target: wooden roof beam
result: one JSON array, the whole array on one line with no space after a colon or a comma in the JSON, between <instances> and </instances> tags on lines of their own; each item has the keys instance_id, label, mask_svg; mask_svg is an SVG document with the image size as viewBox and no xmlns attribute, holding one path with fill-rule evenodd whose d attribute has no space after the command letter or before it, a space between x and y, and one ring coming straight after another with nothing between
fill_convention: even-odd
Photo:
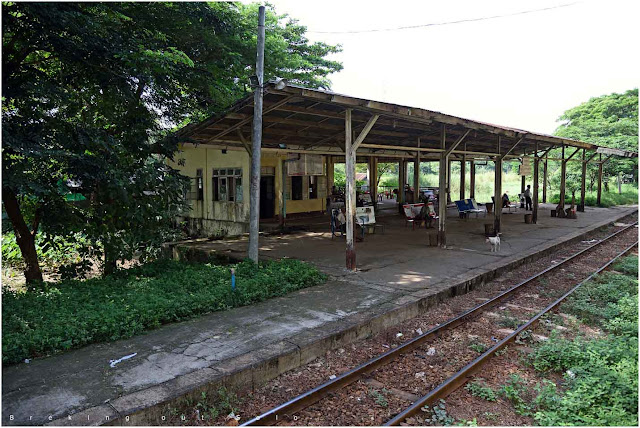
<instances>
[{"instance_id":1,"label":"wooden roof beam","mask_svg":"<svg viewBox=\"0 0 640 428\"><path fill-rule=\"evenodd\" d=\"M253 115L229 127L225 130L212 137L211 140L215 140L237 129L250 122L253 118ZM263 110L263 116L283 105L291 101L295 96L289 96L285 98L268 107Z\"/></svg>"},{"instance_id":2,"label":"wooden roof beam","mask_svg":"<svg viewBox=\"0 0 640 428\"><path fill-rule=\"evenodd\" d=\"M508 156L519 144L525 140L525 137L521 137L503 156Z\"/></svg>"},{"instance_id":3,"label":"wooden roof beam","mask_svg":"<svg viewBox=\"0 0 640 428\"><path fill-rule=\"evenodd\" d=\"M445 156L449 156L458 146L469 134L472 130L468 129L465 133L458 138L452 145L452 146L445 150Z\"/></svg>"},{"instance_id":4,"label":"wooden roof beam","mask_svg":"<svg viewBox=\"0 0 640 428\"><path fill-rule=\"evenodd\" d=\"M356 139L352 146L352 149L355 153L360 145L364 140L375 124L380 116L378 115L373 115L364 127L364 128L360 133Z\"/></svg>"},{"instance_id":5,"label":"wooden roof beam","mask_svg":"<svg viewBox=\"0 0 640 428\"><path fill-rule=\"evenodd\" d=\"M565 159L565 161L568 161L569 160L576 154L580 151L580 148L577 148L572 154Z\"/></svg>"}]
</instances>

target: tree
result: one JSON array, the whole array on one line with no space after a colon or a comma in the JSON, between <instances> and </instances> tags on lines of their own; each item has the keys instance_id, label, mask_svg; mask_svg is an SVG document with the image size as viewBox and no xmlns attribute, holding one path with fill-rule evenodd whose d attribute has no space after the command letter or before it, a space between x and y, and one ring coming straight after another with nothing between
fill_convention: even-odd
<instances>
[{"instance_id":1,"label":"tree","mask_svg":"<svg viewBox=\"0 0 640 428\"><path fill-rule=\"evenodd\" d=\"M592 143L606 147L616 148L638 152L638 89L633 89L621 94L615 93L592 98L587 102L566 111L558 120L562 122L555 132L557 136L575 139ZM620 172L632 175L637 182L637 158L623 159L615 157L605 164L604 173L609 176L616 175ZM572 164L572 168L579 167Z\"/></svg>"},{"instance_id":2,"label":"tree","mask_svg":"<svg viewBox=\"0 0 640 428\"><path fill-rule=\"evenodd\" d=\"M397 167L398 167L397 163L387 163L381 162L377 164L377 181L376 185L379 186L381 181L382 176L388 173L396 172L397 174Z\"/></svg>"},{"instance_id":3,"label":"tree","mask_svg":"<svg viewBox=\"0 0 640 428\"><path fill-rule=\"evenodd\" d=\"M3 3L3 112L3 202L25 262L25 276L28 282L43 280L33 241L39 230L51 236L80 231L89 236L88 254L101 257L105 274L114 271L117 261L130 259L137 253L154 248L168 236L174 216L185 208L182 195L187 183L177 170L167 166L166 160L176 154L177 142L170 131L226 108L249 89L242 83L251 75L255 57L256 6L231 3ZM305 29L292 20L286 21L269 9L267 25L267 77L280 76L314 87L328 87L327 75L342 68L340 64L323 58L341 48L318 43L310 44L304 36ZM82 203L68 203L64 195L72 191L87 199Z\"/></svg>"}]
</instances>

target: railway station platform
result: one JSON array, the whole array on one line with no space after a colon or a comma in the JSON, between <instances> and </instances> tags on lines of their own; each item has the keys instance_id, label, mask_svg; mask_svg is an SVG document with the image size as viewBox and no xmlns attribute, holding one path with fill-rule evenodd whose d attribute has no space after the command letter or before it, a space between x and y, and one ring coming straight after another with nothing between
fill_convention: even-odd
<instances>
[{"instance_id":1,"label":"railway station platform","mask_svg":"<svg viewBox=\"0 0 640 428\"><path fill-rule=\"evenodd\" d=\"M502 216L501 252L492 253L484 237L484 224L493 222L493 216L461 219L452 211L447 219L447 248L428 247L427 230L405 227L403 218L390 212L377 218L385 227L384 233L368 234L356 247L358 272L345 270L345 244L343 238L331 238L327 218L306 219L288 223L303 225L308 230L291 234L261 236L261 258L293 257L312 263L331 276L327 283L254 305L211 314L189 321L167 325L142 335L108 344L96 344L48 358L37 359L3 369L2 423L6 425L50 424L54 425L157 424L166 410L165 405L186 394L199 397L203 390L216 391L221 384L233 387L258 385L288 370L310 361L327 351L371 334L426 310L437 310L436 302L452 295L459 294L518 265L582 239L583 234L637 212L637 207L588 208L575 220L551 218L549 204L540 206L538 225L524 224L524 210ZM189 242L189 247L234 258L244 258L248 242L246 236L237 239ZM111 363L125 356L132 356L116 364Z\"/></svg>"}]
</instances>

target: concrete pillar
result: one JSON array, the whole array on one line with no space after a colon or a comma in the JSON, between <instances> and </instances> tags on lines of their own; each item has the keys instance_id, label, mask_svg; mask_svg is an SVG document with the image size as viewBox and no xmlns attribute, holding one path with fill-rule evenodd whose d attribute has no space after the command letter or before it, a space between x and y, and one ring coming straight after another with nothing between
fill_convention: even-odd
<instances>
[{"instance_id":1,"label":"concrete pillar","mask_svg":"<svg viewBox=\"0 0 640 428\"><path fill-rule=\"evenodd\" d=\"M351 109L345 110L345 158L346 186L345 197L346 219L346 269L356 271L356 255L354 239L354 224L356 191L355 172L355 168L356 158L355 153L352 149L352 132Z\"/></svg>"},{"instance_id":2,"label":"concrete pillar","mask_svg":"<svg viewBox=\"0 0 640 428\"><path fill-rule=\"evenodd\" d=\"M470 173L470 198L473 199L475 198L475 163L472 159L469 163Z\"/></svg>"},{"instance_id":3,"label":"concrete pillar","mask_svg":"<svg viewBox=\"0 0 640 428\"><path fill-rule=\"evenodd\" d=\"M450 164L448 156L444 150L446 149L446 129L444 124L441 129L441 148L443 151L440 155L439 168L439 181L438 214L439 218L438 225L438 245L441 247L446 247L446 229L445 225L448 189L448 168Z\"/></svg>"},{"instance_id":4,"label":"concrete pillar","mask_svg":"<svg viewBox=\"0 0 640 428\"><path fill-rule=\"evenodd\" d=\"M465 187L466 161L464 156L461 161L460 182L460 200L464 200L465 198Z\"/></svg>"},{"instance_id":5,"label":"concrete pillar","mask_svg":"<svg viewBox=\"0 0 640 428\"><path fill-rule=\"evenodd\" d=\"M577 211L584 212L585 208L586 184L587 165L586 158L586 149L583 149L582 157L581 186L581 195L580 202L577 208Z\"/></svg>"}]
</instances>

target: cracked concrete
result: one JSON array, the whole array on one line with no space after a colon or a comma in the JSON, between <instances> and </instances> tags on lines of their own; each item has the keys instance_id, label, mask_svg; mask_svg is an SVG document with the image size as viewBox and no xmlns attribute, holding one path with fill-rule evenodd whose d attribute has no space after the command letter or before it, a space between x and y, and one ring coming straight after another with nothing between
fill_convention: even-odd
<instances>
[{"instance_id":1,"label":"cracked concrete","mask_svg":"<svg viewBox=\"0 0 640 428\"><path fill-rule=\"evenodd\" d=\"M95 424L150 408L213 383L256 385L285 371L311 360L332 347L355 340L410 316L451 294L462 292L481 275L508 268L510 264L584 233L595 225L614 221L636 209L618 207L610 209L588 209L578 220L551 219L547 210L541 208L539 225L525 225L521 214L503 216L503 245L501 253L490 253L483 236L485 222L491 222L492 218L468 219L448 218L447 250L425 246L425 230L405 228L400 217L380 217L386 226L385 234L367 235L365 241L356 243L358 272L347 272L344 268L344 240L317 232L261 238L261 254L266 258L294 257L312 262L332 277L328 283L254 305L211 314L189 321L167 325L135 337L106 344L96 344L54 356L3 368L2 423L15 425L42 424ZM241 255L246 247L245 238L213 243L196 243L203 250L233 251ZM136 356L111 367L108 362L135 352ZM326 231L325 225L319 225L319 231Z\"/></svg>"}]
</instances>

